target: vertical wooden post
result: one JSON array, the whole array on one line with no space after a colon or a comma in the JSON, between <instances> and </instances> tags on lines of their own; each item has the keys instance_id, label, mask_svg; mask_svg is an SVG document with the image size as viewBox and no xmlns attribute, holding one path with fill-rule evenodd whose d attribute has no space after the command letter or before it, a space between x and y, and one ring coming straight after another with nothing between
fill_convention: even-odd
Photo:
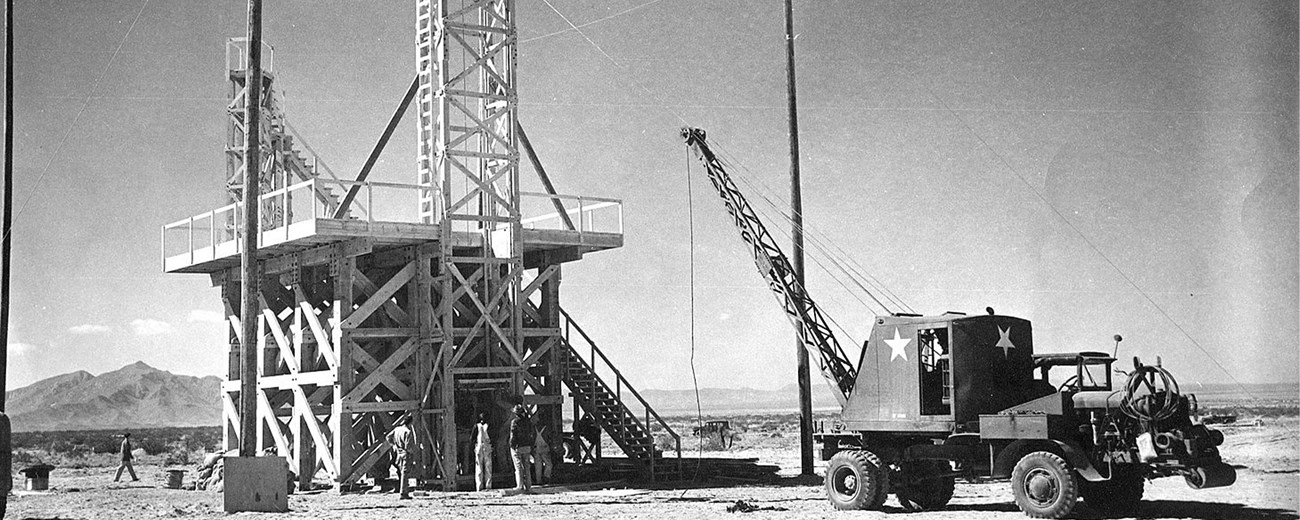
<instances>
[{"instance_id":1,"label":"vertical wooden post","mask_svg":"<svg viewBox=\"0 0 1300 520\"><path fill-rule=\"evenodd\" d=\"M269 337L268 324L260 311L253 319L257 328L256 340L254 344L256 348L257 372L253 380L255 384L262 374L270 375L269 366L271 361L270 350L272 341ZM269 410L258 410L261 406L259 398L254 404L252 416L256 429L256 433L253 456L258 455L271 442L269 428L264 419L262 412L273 412ZM262 390L258 389L252 394L256 397L260 397ZM241 417L241 421L247 417Z\"/></svg>"},{"instance_id":2,"label":"vertical wooden post","mask_svg":"<svg viewBox=\"0 0 1300 520\"><path fill-rule=\"evenodd\" d=\"M795 277L800 285L805 285L801 191L795 77L794 44L795 36L793 31L792 0L785 0L786 33L789 139L791 171L791 199L793 252L792 263ZM809 357L802 340L802 330L796 333L796 356L797 380L799 391L801 474L814 475L813 454L811 391Z\"/></svg>"},{"instance_id":3,"label":"vertical wooden post","mask_svg":"<svg viewBox=\"0 0 1300 520\"><path fill-rule=\"evenodd\" d=\"M14 0L7 0L5 15L5 117L4 140L3 218L0 227L0 277L0 353L0 478L4 479L0 486L0 517L4 516L8 495L12 485L12 454L11 425L6 413L5 389L7 382L7 359L10 301L12 224L13 154L13 16Z\"/></svg>"},{"instance_id":4,"label":"vertical wooden post","mask_svg":"<svg viewBox=\"0 0 1300 520\"><path fill-rule=\"evenodd\" d=\"M289 429L293 440L291 448L295 453L294 463L290 465L298 475L298 490L308 489L316 469L315 445L305 421L316 419L309 402L300 402L299 396L295 395ZM304 342L308 326L304 321L303 303L314 308L314 302L308 300L304 280L313 279L299 271L293 288L294 296L294 361L299 368L299 373L315 371L315 361L319 354L316 342ZM315 293L315 288L310 292Z\"/></svg>"},{"instance_id":5,"label":"vertical wooden post","mask_svg":"<svg viewBox=\"0 0 1300 520\"><path fill-rule=\"evenodd\" d=\"M340 248L340 257L333 262L335 267L333 313L333 333L332 338L338 359L337 379L334 386L333 411L331 418L331 429L333 433L333 451L337 472L336 481L341 482L350 475L355 451L350 402L345 402L344 398L354 388L356 375L351 351L352 347L351 330L344 328L343 323L353 311L353 289L356 258L345 256Z\"/></svg>"},{"instance_id":6,"label":"vertical wooden post","mask_svg":"<svg viewBox=\"0 0 1300 520\"><path fill-rule=\"evenodd\" d=\"M243 339L241 346L242 364L240 403L241 441L239 455L243 457L255 456L257 429L257 358L253 350L256 340L259 305L258 298L258 268L256 255L260 231L258 221L260 190L260 112L262 81L261 60L261 24L262 0L248 0L248 23L245 114L246 144L244 158L245 171L242 196L244 209L243 230L243 248L241 256L242 289L241 308Z\"/></svg>"},{"instance_id":7,"label":"vertical wooden post","mask_svg":"<svg viewBox=\"0 0 1300 520\"><path fill-rule=\"evenodd\" d=\"M12 229L13 153L13 14L14 4L13 0L7 0L5 16L5 114L4 147L3 223L0 227L0 269L4 277L0 281L0 390L4 388L7 381L7 359L10 301ZM5 392L0 392L0 412L6 411ZM0 446L5 453L9 453L10 445Z\"/></svg>"},{"instance_id":8,"label":"vertical wooden post","mask_svg":"<svg viewBox=\"0 0 1300 520\"><path fill-rule=\"evenodd\" d=\"M563 422L563 387L564 368L561 363L560 349L565 348L560 341L560 337L545 338L552 342L551 348L543 357L541 363L547 370L544 395L559 397L555 404L546 405L546 414L542 416L545 420L545 440L554 453L557 448L562 455L563 451L562 426ZM540 289L541 297L540 313L545 322L542 326L558 330L560 323L559 289L562 271L560 265L555 265L555 270L548 280L543 283ZM547 267L540 267L538 273L546 271Z\"/></svg>"}]
</instances>

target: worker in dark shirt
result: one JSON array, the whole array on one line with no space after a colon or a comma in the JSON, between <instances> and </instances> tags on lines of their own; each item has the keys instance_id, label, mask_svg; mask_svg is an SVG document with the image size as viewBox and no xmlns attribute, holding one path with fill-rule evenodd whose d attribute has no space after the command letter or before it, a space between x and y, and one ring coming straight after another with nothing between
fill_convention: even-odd
<instances>
[{"instance_id":1,"label":"worker in dark shirt","mask_svg":"<svg viewBox=\"0 0 1300 520\"><path fill-rule=\"evenodd\" d=\"M521 404L514 407L515 416L511 421L509 442L511 450L516 478L516 485L515 490L522 493L527 492L531 489L531 481L530 477L532 448L536 433L526 407Z\"/></svg>"},{"instance_id":2,"label":"worker in dark shirt","mask_svg":"<svg viewBox=\"0 0 1300 520\"><path fill-rule=\"evenodd\" d=\"M415 447L414 435L409 425L410 415L403 415L395 422L395 427L387 436L387 440L390 444L395 456L394 464L397 466L399 478L399 499L410 499L409 480L409 474L414 462L413 452Z\"/></svg>"},{"instance_id":3,"label":"worker in dark shirt","mask_svg":"<svg viewBox=\"0 0 1300 520\"><path fill-rule=\"evenodd\" d=\"M133 458L132 451L132 446L130 440L130 433L125 433L120 448L120 452L121 462L117 470L114 482L119 482L124 469L129 472L133 482L139 480L133 468L132 463Z\"/></svg>"}]
</instances>

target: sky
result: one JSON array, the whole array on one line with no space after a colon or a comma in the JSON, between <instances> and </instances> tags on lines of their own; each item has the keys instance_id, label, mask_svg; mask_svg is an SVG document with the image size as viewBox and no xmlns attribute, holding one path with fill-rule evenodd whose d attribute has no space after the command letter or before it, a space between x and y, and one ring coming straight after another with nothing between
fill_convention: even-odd
<instances>
[{"instance_id":1,"label":"sky","mask_svg":"<svg viewBox=\"0 0 1300 520\"><path fill-rule=\"evenodd\" d=\"M1110 350L1121 333L1120 357L1160 358L1183 385L1300 381L1300 268L1297 113L1297 6L1295 2L826 1L795 3L804 225L822 248L868 273L919 313L982 312L985 307L1033 321L1036 351ZM781 0L517 0L519 116L559 192L622 199L626 245L565 265L560 302L639 388L743 387L774 389L794 383L794 334L697 164L692 164L677 134L682 125L703 127L779 240L789 235L767 200L783 205L789 193L783 11ZM219 291L204 276L161 273L159 227L224 204L225 40L245 33L246 2L228 0L16 0L14 253L8 389L77 369L99 374L138 360L179 374L222 375L227 361ZM355 176L414 73L414 1L282 0L266 3L264 37L274 48L275 85L285 94L288 118L337 173ZM810 244L808 290L842 330L840 338L854 359L879 308L862 305L863 294L831 268L830 256ZM372 180L415 183L415 123L408 117L376 166ZM541 191L527 170L523 189Z\"/></svg>"}]
</instances>

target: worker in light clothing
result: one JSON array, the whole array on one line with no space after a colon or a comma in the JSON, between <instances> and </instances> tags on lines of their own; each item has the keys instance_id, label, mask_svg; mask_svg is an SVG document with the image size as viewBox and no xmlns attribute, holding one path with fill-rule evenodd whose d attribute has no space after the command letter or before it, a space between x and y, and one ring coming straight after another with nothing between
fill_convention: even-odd
<instances>
[{"instance_id":1,"label":"worker in light clothing","mask_svg":"<svg viewBox=\"0 0 1300 520\"><path fill-rule=\"evenodd\" d=\"M114 482L119 482L124 470L128 471L133 481L139 480L133 468L132 463L133 458L132 451L132 446L130 440L130 433L123 434L123 440L120 446L120 458L121 462L116 472Z\"/></svg>"},{"instance_id":2,"label":"worker in light clothing","mask_svg":"<svg viewBox=\"0 0 1300 520\"><path fill-rule=\"evenodd\" d=\"M535 436L531 419L525 406L521 404L516 406L514 410L515 416L511 422L509 442L512 454L514 469L516 476L516 485L515 490L522 493L527 492L531 489L530 475L532 447Z\"/></svg>"},{"instance_id":3,"label":"worker in light clothing","mask_svg":"<svg viewBox=\"0 0 1300 520\"><path fill-rule=\"evenodd\" d=\"M415 443L414 435L408 425L411 418L407 415L403 415L395 423L395 427L386 437L394 453L394 462L397 466L399 477L399 499L410 499L408 475L413 460L412 453Z\"/></svg>"},{"instance_id":4,"label":"worker in light clothing","mask_svg":"<svg viewBox=\"0 0 1300 520\"><path fill-rule=\"evenodd\" d=\"M475 427L475 474L476 490L481 491L492 488L493 456L493 451L486 414L480 413Z\"/></svg>"},{"instance_id":5,"label":"worker in light clothing","mask_svg":"<svg viewBox=\"0 0 1300 520\"><path fill-rule=\"evenodd\" d=\"M541 430L536 433L533 452L534 468L533 482L543 484L550 481L552 466L552 462L549 447Z\"/></svg>"}]
</instances>

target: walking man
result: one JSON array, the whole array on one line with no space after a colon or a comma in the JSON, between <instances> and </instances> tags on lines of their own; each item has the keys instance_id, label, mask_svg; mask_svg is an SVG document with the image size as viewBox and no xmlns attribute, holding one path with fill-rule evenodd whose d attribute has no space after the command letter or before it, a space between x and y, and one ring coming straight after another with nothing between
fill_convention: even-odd
<instances>
[{"instance_id":1,"label":"walking man","mask_svg":"<svg viewBox=\"0 0 1300 520\"><path fill-rule=\"evenodd\" d=\"M535 435L531 419L525 406L521 404L514 407L515 416L511 422L509 443L511 448L516 481L515 492L526 493L531 489L530 474L532 445Z\"/></svg>"},{"instance_id":2,"label":"walking man","mask_svg":"<svg viewBox=\"0 0 1300 520\"><path fill-rule=\"evenodd\" d=\"M492 488L493 456L492 446L486 414L480 413L475 428L475 436L476 440L475 449L475 474L476 490L481 491Z\"/></svg>"},{"instance_id":3,"label":"walking man","mask_svg":"<svg viewBox=\"0 0 1300 520\"><path fill-rule=\"evenodd\" d=\"M121 462L116 472L114 482L119 482L124 469L128 471L133 481L139 480L133 468L132 463L133 458L132 451L132 446L130 440L130 433L124 433L122 442L120 446L120 454Z\"/></svg>"},{"instance_id":4,"label":"walking man","mask_svg":"<svg viewBox=\"0 0 1300 520\"><path fill-rule=\"evenodd\" d=\"M397 466L399 478L399 499L410 499L408 479L409 470L413 461L411 455L415 442L413 433L408 425L410 421L410 415L402 415L395 423L394 429L387 435L387 439L394 453L395 458L394 462Z\"/></svg>"}]
</instances>

